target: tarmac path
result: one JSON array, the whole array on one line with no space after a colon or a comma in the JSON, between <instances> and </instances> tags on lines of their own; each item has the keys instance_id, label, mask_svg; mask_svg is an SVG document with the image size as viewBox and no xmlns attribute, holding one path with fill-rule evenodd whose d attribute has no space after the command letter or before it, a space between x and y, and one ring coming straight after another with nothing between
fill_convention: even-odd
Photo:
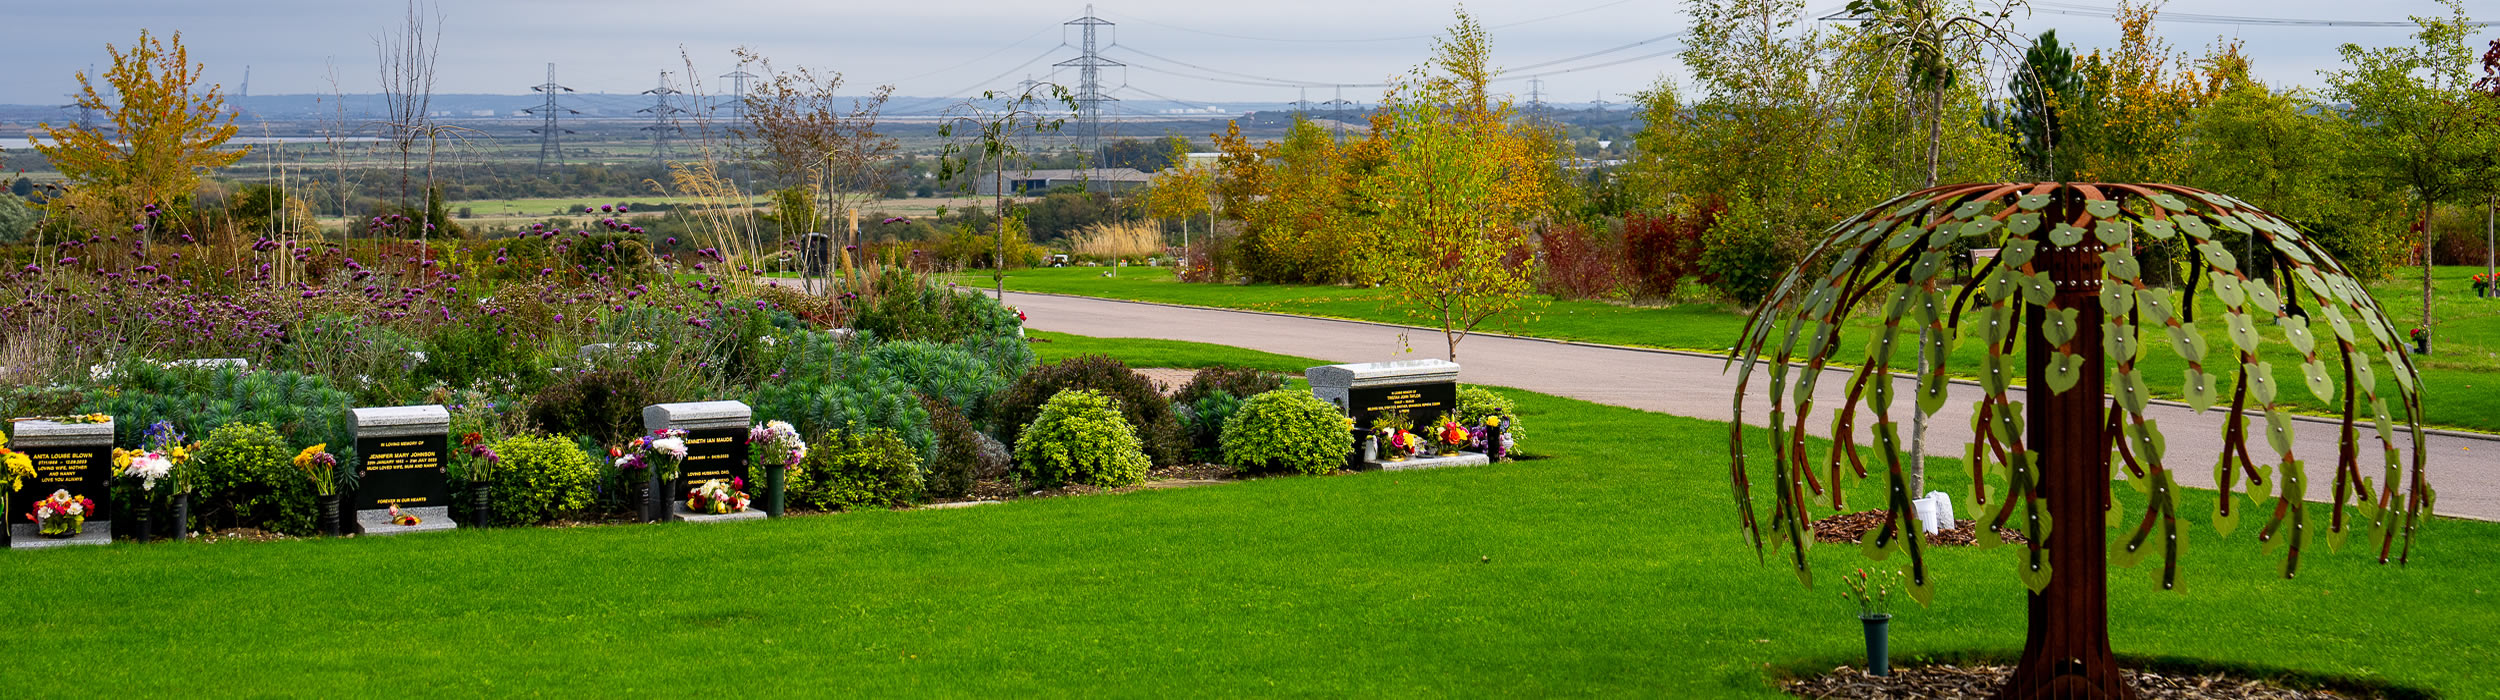
<instances>
[{"instance_id":1,"label":"tarmac path","mask_svg":"<svg viewBox=\"0 0 2500 700\"><path fill-rule=\"evenodd\" d=\"M1009 292L1005 301L1027 313L1029 328L1090 336L1148 338L1211 343L1338 362L1364 362L1442 357L1444 345L1437 331L1373 323L1080 297ZM1728 419L1736 374L1724 371L1721 358L1700 353L1630 348L1501 336L1470 336L1458 347L1463 382L1511 387L1607 404L1706 420ZM2428 475L2438 496L2434 510L2442 515L2500 522L2500 437L2434 430L2427 440ZM2177 405L2156 405L2148 415L2167 437L2166 463L2183 485L2211 487L2215 457L2222 447L2223 409L2196 413ZM1957 382L1945 407L1929 420L1926 452L1931 456L1959 458L1970 435L1971 408L1981 393L1978 387ZM2312 500L2323 500L2338 447L2334 422L2295 420L2295 452L2309 467ZM1818 383L1817 406L1840 406L1847 372L1838 372ZM2379 453L2366 422L2362 425L2363 473L2375 483L2383 468L2372 460ZM1766 422L1768 402L1758 378L1744 420L1758 426ZM1913 381L1901 379L1892 414L1907 417L1913 409ZM1665 452L1724 453L1724 444L1663 446ZM1829 437L1828 409L1807 422L1810 432ZM2271 451L2261 439L2252 443L2252 455ZM2209 512L2209 501L2180 506ZM2250 434L2261 434L2266 422L2254 420Z\"/></svg>"}]
</instances>

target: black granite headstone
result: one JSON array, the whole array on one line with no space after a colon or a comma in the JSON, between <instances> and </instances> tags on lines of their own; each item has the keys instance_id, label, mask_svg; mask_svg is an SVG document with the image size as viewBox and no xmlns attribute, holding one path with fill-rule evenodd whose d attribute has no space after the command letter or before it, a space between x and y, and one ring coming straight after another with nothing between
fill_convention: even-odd
<instances>
[{"instance_id":1,"label":"black granite headstone","mask_svg":"<svg viewBox=\"0 0 2500 700\"><path fill-rule=\"evenodd\" d=\"M1370 430L1374 419L1385 413L1404 411L1414 424L1420 426L1456 408L1456 382L1445 382L1385 386L1355 387L1349 390L1348 415L1353 418L1360 429Z\"/></svg>"},{"instance_id":2,"label":"black granite headstone","mask_svg":"<svg viewBox=\"0 0 2500 700\"><path fill-rule=\"evenodd\" d=\"M448 441L444 434L405 436L361 437L356 440L356 449L361 461L361 477L356 489L353 510L382 510L395 505L404 508L448 506L450 502L444 470Z\"/></svg>"},{"instance_id":3,"label":"black granite headstone","mask_svg":"<svg viewBox=\"0 0 2500 700\"><path fill-rule=\"evenodd\" d=\"M37 473L9 495L7 524L32 523L27 518L36 502L49 497L56 491L67 490L72 496L90 499L96 508L86 516L88 522L110 521L112 513L110 495L107 485L111 472L111 452L109 448L32 448L20 450L31 460Z\"/></svg>"},{"instance_id":4,"label":"black granite headstone","mask_svg":"<svg viewBox=\"0 0 2500 700\"><path fill-rule=\"evenodd\" d=\"M748 430L739 427L690 430L685 437L689 454L680 468L676 490L670 495L673 500L682 501L687 493L704 482L714 480L748 479ZM752 494L756 487L750 481L747 490Z\"/></svg>"}]
</instances>

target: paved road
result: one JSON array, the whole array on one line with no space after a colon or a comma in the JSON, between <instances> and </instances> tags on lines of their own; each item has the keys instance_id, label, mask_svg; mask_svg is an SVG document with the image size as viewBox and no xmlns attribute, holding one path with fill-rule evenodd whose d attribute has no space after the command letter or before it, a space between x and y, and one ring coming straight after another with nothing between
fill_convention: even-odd
<instances>
[{"instance_id":1,"label":"paved road","mask_svg":"<svg viewBox=\"0 0 2500 700\"><path fill-rule=\"evenodd\" d=\"M1340 362L1361 362L1440 357L1445 346L1438 333L1368 323L1011 292L1006 300L1028 314L1031 328L1091 336L1153 338L1213 343ZM1727 418L1735 378L1713 357L1480 335L1464 340L1460 348L1463 381L1525 389L1613 405L1710 420ZM2429 475L2439 495L2438 514L2500 522L2500 439L2434 434L2428 439ZM2184 484L2211 486L2213 461L2222 446L2221 409L2198 414L2178 406L2155 406L2148 417L2160 425L2169 445L2165 460ZM1956 384L1945 408L1929 421L1928 455L1959 457L1969 436L1970 408L1980 394L1976 386ZM2324 491L2337 449L2335 425L2298 420L2294 452L2310 465L2312 492ZM1817 405L1827 409L1809 422L1809 430L1828 437L1828 408L1840 405L1846 373L1837 373L1818 383ZM1898 386L1893 414L1906 418L1912 410L1913 385L1905 379ZM2363 473L2376 482L2381 470L2368 459L2377 452L2365 423ZM1767 418L1767 403L1758 395L1748 402L1747 423L1761 425ZM1669 450L1719 452L1723 445L1670 446ZM2261 440L2252 443L2252 455L2271 452ZM1408 342L1415 348L1412 354L1398 352ZM2182 504L2209 511L2209 503ZM2258 419L2252 434L2266 426Z\"/></svg>"}]
</instances>

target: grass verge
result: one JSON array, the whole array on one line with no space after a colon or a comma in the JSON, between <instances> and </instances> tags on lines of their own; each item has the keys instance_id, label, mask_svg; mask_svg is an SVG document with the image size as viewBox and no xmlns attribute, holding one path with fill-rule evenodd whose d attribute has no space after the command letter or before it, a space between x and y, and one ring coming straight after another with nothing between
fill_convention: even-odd
<instances>
[{"instance_id":1,"label":"grass verge","mask_svg":"<svg viewBox=\"0 0 2500 700\"><path fill-rule=\"evenodd\" d=\"M97 695L347 695L383 689L424 694L661 695L735 679L767 694L1152 696L1183 687L1206 695L1636 695L1658 697L1777 697L1769 677L1802 660L1851 658L1859 628L1831 586L1803 590L1780 563L1759 564L1732 530L1722 425L1513 391L1546 459L1473 469L1262 479L1222 486L1024 501L969 509L869 512L732 524L547 528L257 544L161 544L0 553L0 603L19 640L0 649L0 688L73 686ZM2196 522L2185 595L2157 592L2144 568L2113 573L2113 633L2122 652L2376 679L2473 698L2500 694L2500 681L2474 664L2499 654L2500 596L2488 563L2500 559L2500 524L2436 520L2402 569L2315 547L2293 581L2241 531L2220 543L2201 524L2210 492L2192 492L2183 511ZM2014 549L1936 551L1937 603L1896 618L1894 644L1900 659L2020 648L2024 622ZM1042 352L1107 351L1143 366L1216 361L1298 368L1312 361L1196 346L1053 336ZM1865 563L1849 545L1811 550L1824 580ZM1954 491L1951 460L1935 461L1939 489Z\"/></svg>"}]
</instances>

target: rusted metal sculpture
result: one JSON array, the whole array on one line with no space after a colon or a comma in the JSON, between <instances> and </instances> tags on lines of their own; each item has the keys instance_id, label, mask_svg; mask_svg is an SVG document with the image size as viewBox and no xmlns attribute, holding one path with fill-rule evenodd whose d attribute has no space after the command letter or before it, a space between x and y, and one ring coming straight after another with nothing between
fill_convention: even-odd
<instances>
[{"instance_id":1,"label":"rusted metal sculpture","mask_svg":"<svg viewBox=\"0 0 2500 700\"><path fill-rule=\"evenodd\" d=\"M2395 328L2344 268L2287 221L2225 195L2159 184L1997 183L1945 185L1906 194L1834 226L1755 313L1729 359L1740 375L1730 441L1734 495L1742 529L1758 551L1788 547L1798 576L1810 586L1808 503L1822 497L1841 508L1844 469L1864 479L1870 466L1885 473L1887 522L1863 541L1871 558L1905 553L1912 597L1926 604L1933 590L1904 474L1892 393L1896 344L1919 342L1914 323L1927 329L1929 366L1917 374L1916 410L1931 415L1945 403L1950 342L1983 343L1973 437L1965 452L1972 476L1968 500L1982 547L2000 544L1994 526L2020 531L2028 541L2018 570L2029 590L2029 640L2003 697L2133 697L2118 675L2107 632L2106 564L2130 566L2159 551L2159 586L2176 591L2183 534L2160 427L2147 417L2148 383L2136 367L2145 335L2158 333L2187 365L2178 393L2197 412L2218 402L2217 378L2230 377L2223 450L2215 467L2214 525L2225 536L2238 526L2244 507L2233 502L2240 480L2267 518L2258 540L2286 546L2284 576L2293 576L2314 528L2306 508L2310 471L2292 452L2293 422L2278 400L2269 354L2299 363L2307 391L2342 408L2326 536L2334 548L2361 530L2382 561L2402 561L2434 494L2423 478L2418 377ZM1846 320L1868 308L1883 310L1832 423L1833 445L1818 461L1805 441L1818 381L1842 349ZM1773 468L1768 526L1759 518L1742 425L1744 403L1755 372L1767 374ZM2228 354L2213 358L2193 313L2201 289L2220 301ZM2359 424L2366 415L2385 461L2377 483L2362 474ZM2114 475L2147 495L2140 515L2112 512ZM1967 249L2000 249L1965 281L1951 279L1953 264ZM1860 410L1873 414L1870 447L1855 440ZM2401 405L2406 458L2387 402ZM2023 374L2029 406L2011 396L2016 372ZM2225 241L2256 254L2244 266ZM2132 522L2112 538L2102 523ZM2268 321L2279 329L2279 341L2258 331ZM2251 455L2249 442L2271 446L2271 454ZM2390 375L2396 385L2391 397L2377 378Z\"/></svg>"}]
</instances>

